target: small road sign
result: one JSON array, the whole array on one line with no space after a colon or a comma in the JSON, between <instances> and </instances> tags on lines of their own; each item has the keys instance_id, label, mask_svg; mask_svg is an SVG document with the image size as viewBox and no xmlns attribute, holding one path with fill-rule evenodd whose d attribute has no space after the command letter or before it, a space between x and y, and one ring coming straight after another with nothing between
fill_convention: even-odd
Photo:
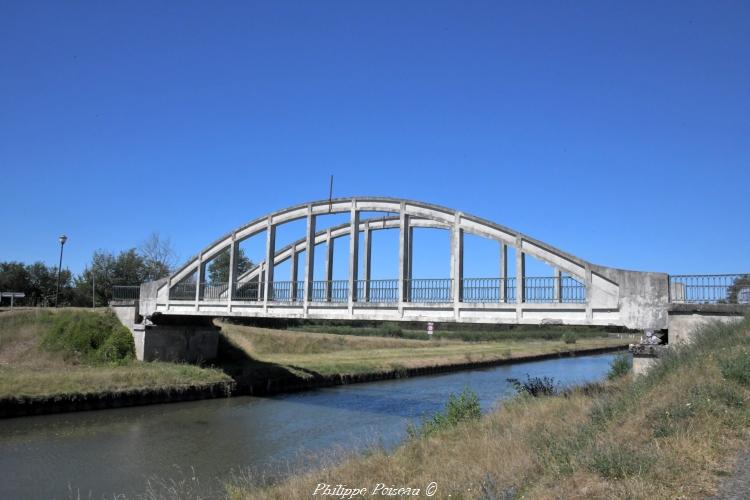
<instances>
[{"instance_id":1,"label":"small road sign","mask_svg":"<svg viewBox=\"0 0 750 500\"><path fill-rule=\"evenodd\" d=\"M427 334L432 336L434 328L434 323L432 322L428 322L427 325Z\"/></svg>"}]
</instances>

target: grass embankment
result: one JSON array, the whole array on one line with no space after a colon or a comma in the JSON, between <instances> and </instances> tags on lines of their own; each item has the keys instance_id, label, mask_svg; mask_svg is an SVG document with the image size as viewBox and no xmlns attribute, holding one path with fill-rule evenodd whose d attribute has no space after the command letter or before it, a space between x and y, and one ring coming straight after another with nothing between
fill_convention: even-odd
<instances>
[{"instance_id":1,"label":"grass embankment","mask_svg":"<svg viewBox=\"0 0 750 500\"><path fill-rule=\"evenodd\" d=\"M537 336L527 339L518 334L513 340L485 342L471 342L460 340L426 339L423 332L420 340L362 335L350 335L278 330L239 325L221 322L222 334L231 344L245 352L249 357L260 362L283 366L303 377L310 376L310 372L320 375L351 375L399 371L418 368L488 362L567 352L627 345L628 339L610 338L600 331L598 337L581 338L573 343L565 343L558 332L555 340L538 340Z\"/></svg>"},{"instance_id":2,"label":"grass embankment","mask_svg":"<svg viewBox=\"0 0 750 500\"><path fill-rule=\"evenodd\" d=\"M178 389L184 387L206 386L217 383L228 383L232 380L219 370L202 368L198 366L172 363L143 363L135 360L132 337L113 315L105 310L93 312L89 310L26 310L0 313L0 399L29 397L40 398L64 395L115 393L125 391L156 389Z\"/></svg>"},{"instance_id":3,"label":"grass embankment","mask_svg":"<svg viewBox=\"0 0 750 500\"><path fill-rule=\"evenodd\" d=\"M373 488L376 483L424 489L432 480L438 483L437 498L676 498L701 498L715 492L718 481L729 472L733 454L750 440L750 319L738 325L712 325L704 329L691 346L677 348L646 376L634 379L629 375L562 395L542 397L518 396L482 418L466 420L439 432L415 433L392 453L375 449L364 456L351 458L339 465L292 477L278 485L253 485L252 479L236 480L227 489L231 498L286 499L308 498L319 483ZM622 366L615 366L615 372L623 372Z\"/></svg>"}]
</instances>

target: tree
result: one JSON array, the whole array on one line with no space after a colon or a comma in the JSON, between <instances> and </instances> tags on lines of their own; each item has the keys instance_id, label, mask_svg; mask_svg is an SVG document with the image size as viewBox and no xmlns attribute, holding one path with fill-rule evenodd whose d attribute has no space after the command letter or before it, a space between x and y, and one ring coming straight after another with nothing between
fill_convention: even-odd
<instances>
[{"instance_id":1,"label":"tree","mask_svg":"<svg viewBox=\"0 0 750 500\"><path fill-rule=\"evenodd\" d=\"M169 239L162 237L157 233L152 233L141 245L138 250L139 254L143 259L145 276L146 280L157 280L168 276L172 271L174 267L176 259L176 254Z\"/></svg>"},{"instance_id":2,"label":"tree","mask_svg":"<svg viewBox=\"0 0 750 500\"><path fill-rule=\"evenodd\" d=\"M750 288L750 275L746 274L737 277L727 290L727 302L731 304L737 304L739 300L748 300L748 297L744 294L750 294L750 292L745 292L743 291Z\"/></svg>"},{"instance_id":3,"label":"tree","mask_svg":"<svg viewBox=\"0 0 750 500\"><path fill-rule=\"evenodd\" d=\"M230 259L229 248L218 254L210 263L208 267L208 281L215 284L220 283L228 283L229 279L229 269ZM245 254L242 248L238 248L236 259L236 277L253 268L253 264Z\"/></svg>"}]
</instances>

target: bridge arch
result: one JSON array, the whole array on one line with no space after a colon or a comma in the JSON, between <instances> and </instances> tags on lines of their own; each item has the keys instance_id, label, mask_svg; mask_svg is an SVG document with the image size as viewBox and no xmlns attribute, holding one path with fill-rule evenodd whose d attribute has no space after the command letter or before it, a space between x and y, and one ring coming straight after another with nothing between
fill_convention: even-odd
<instances>
[{"instance_id":1,"label":"bridge arch","mask_svg":"<svg viewBox=\"0 0 750 500\"><path fill-rule=\"evenodd\" d=\"M623 304L623 283L627 281L626 272L595 265L546 243L497 223L454 209L414 200L379 197L352 197L316 201L288 207L254 219L209 244L157 287L156 309L165 312L211 312L254 311L251 315L280 311L282 306L290 317L314 317L322 306L313 277L316 244L346 236L357 236L349 238L349 275L342 287L345 291L346 317L380 317L377 311L369 316L363 313L365 306L398 311L395 318L507 322L538 322L547 318L562 318L562 322L588 324L620 324L629 306ZM416 280L411 280L411 230L415 227L441 228L451 232L451 278L439 284L438 300L430 300L429 315L420 310L415 316L403 312L417 309L414 303L425 301L423 295L415 296L413 292ZM364 246L370 245L370 233L382 229L399 229L399 271L385 304L375 304L370 295L369 248L365 248L362 280L358 274L360 232L364 234ZM463 234L477 235L498 242L501 273L487 286L498 291L488 299L472 292L477 285L463 277ZM266 257L248 272L238 274L235 263L239 242L266 231ZM205 265L224 251L230 251L229 282L206 295ZM555 276L544 277L543 288L551 290L541 300L528 294L538 277L526 277L525 258L528 254L555 269ZM298 280L295 256L287 292L282 295L274 275L274 267L304 251L305 258L303 277ZM303 237L278 250L275 246L276 226L296 220L307 220ZM320 231L316 230L317 216L349 213L349 222ZM365 211L389 214L385 216L360 218ZM515 263L507 262L507 248L515 249ZM515 278L507 276L508 265L515 266ZM564 293L565 284L576 289L573 295ZM255 294L249 298L243 291L254 288ZM196 276L195 283L184 283L190 276ZM330 302L330 293L325 293L323 302ZM325 314L334 314L329 303ZM294 308L278 302L294 302ZM354 314L358 307L363 315ZM491 309L495 314L484 314Z\"/></svg>"}]
</instances>

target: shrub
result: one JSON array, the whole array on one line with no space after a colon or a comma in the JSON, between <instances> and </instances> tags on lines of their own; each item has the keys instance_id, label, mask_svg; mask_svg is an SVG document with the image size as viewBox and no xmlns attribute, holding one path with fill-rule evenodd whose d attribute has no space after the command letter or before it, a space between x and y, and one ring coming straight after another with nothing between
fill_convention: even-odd
<instances>
[{"instance_id":1,"label":"shrub","mask_svg":"<svg viewBox=\"0 0 750 500\"><path fill-rule=\"evenodd\" d=\"M625 375L630 371L631 367L631 360L629 354L620 354L613 359L610 370L608 374L608 379L613 380L621 377Z\"/></svg>"},{"instance_id":2,"label":"shrub","mask_svg":"<svg viewBox=\"0 0 750 500\"><path fill-rule=\"evenodd\" d=\"M741 351L735 352L727 357L722 357L719 361L720 368L723 376L728 379L737 382L742 385L746 386L750 386L750 354L744 347Z\"/></svg>"},{"instance_id":3,"label":"shrub","mask_svg":"<svg viewBox=\"0 0 750 500\"><path fill-rule=\"evenodd\" d=\"M481 416L481 410L477 395L467 387L458 396L451 394L443 410L437 413L430 419L424 420L419 428L412 425L407 426L407 433L411 438L420 437L425 437L440 431L454 427L464 421L478 420Z\"/></svg>"},{"instance_id":4,"label":"shrub","mask_svg":"<svg viewBox=\"0 0 750 500\"><path fill-rule=\"evenodd\" d=\"M564 343L567 344L575 344L577 340L577 337L575 333L571 332L567 332L563 333L561 338Z\"/></svg>"},{"instance_id":5,"label":"shrub","mask_svg":"<svg viewBox=\"0 0 750 500\"><path fill-rule=\"evenodd\" d=\"M383 335L389 337L394 337L399 338L403 337L403 333L401 328L395 323L385 322L381 329Z\"/></svg>"},{"instance_id":6,"label":"shrub","mask_svg":"<svg viewBox=\"0 0 750 500\"><path fill-rule=\"evenodd\" d=\"M94 363L109 362L120 362L134 358L134 344L131 334L112 313L103 314L91 312L75 311L61 311L51 317L48 328L43 337L42 347L50 351L62 353L65 359L76 362Z\"/></svg>"},{"instance_id":7,"label":"shrub","mask_svg":"<svg viewBox=\"0 0 750 500\"><path fill-rule=\"evenodd\" d=\"M559 389L553 378L549 377L531 377L527 374L527 380L523 382L515 378L511 378L505 379L511 384L518 394L528 394L534 397L543 396L553 396L559 394Z\"/></svg>"}]
</instances>

